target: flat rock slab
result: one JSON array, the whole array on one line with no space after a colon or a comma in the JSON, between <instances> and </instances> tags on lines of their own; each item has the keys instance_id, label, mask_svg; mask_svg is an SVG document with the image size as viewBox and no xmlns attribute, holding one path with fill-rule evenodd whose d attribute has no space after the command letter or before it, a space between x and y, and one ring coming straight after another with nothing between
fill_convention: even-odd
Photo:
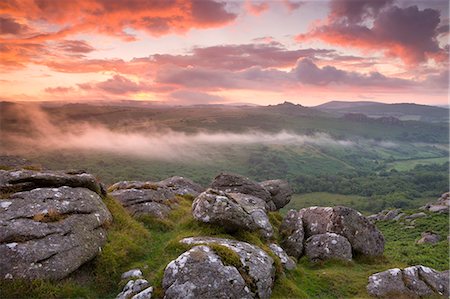
<instances>
[{"instance_id":1,"label":"flat rock slab","mask_svg":"<svg viewBox=\"0 0 450 299\"><path fill-rule=\"evenodd\" d=\"M55 188L39 188L11 194L6 198L0 200L0 263L0 274L1 278L52 279L61 279L75 270L84 263L95 257L106 240L106 231L103 227L112 220L111 215L99 195L88 188L62 186Z\"/></svg>"},{"instance_id":2,"label":"flat rock slab","mask_svg":"<svg viewBox=\"0 0 450 299\"><path fill-rule=\"evenodd\" d=\"M63 186L74 187L80 187L88 189L100 195L105 195L105 191L92 174L84 173L69 173L61 171L40 171L24 170L8 171L0 170L0 193L11 193L23 191L28 191L36 188L49 187L59 187Z\"/></svg>"}]
</instances>

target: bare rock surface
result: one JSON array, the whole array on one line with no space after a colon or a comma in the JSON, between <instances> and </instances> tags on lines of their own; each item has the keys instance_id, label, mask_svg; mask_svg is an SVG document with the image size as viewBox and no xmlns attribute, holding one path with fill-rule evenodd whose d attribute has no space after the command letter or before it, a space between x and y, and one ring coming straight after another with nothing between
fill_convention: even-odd
<instances>
[{"instance_id":1,"label":"bare rock surface","mask_svg":"<svg viewBox=\"0 0 450 299\"><path fill-rule=\"evenodd\" d=\"M235 231L239 229L254 231L259 231L262 236L269 239L273 234L273 229L266 213L266 206L264 201L260 198L245 194L239 193L227 193L219 190L210 189L200 194L194 201L192 207L192 213L194 218L199 221L206 223L211 223L220 225L229 231Z\"/></svg>"},{"instance_id":2,"label":"bare rock surface","mask_svg":"<svg viewBox=\"0 0 450 299\"><path fill-rule=\"evenodd\" d=\"M99 185L92 176L87 174L71 175L60 172L50 172L16 171L10 172L0 171L0 182L2 197L0 201L0 267L0 277L7 279L23 278L28 279L60 279L66 276L88 261L95 257L106 240L106 232L105 227L112 219L111 215L99 195L100 191ZM16 190L27 190L20 192Z\"/></svg>"},{"instance_id":3,"label":"bare rock surface","mask_svg":"<svg viewBox=\"0 0 450 299\"><path fill-rule=\"evenodd\" d=\"M248 243L234 240L208 237L193 237L184 239L180 242L187 244L205 244L206 248L210 244L216 244L224 246L233 251L239 256L242 265L239 270L233 266L227 270L234 274L232 275L233 279L228 278L223 282L213 276L208 275L204 275L204 282L194 283L195 288L200 288L205 292L210 294L209 298L239 298L241 296L244 298L270 298L272 288L274 283L275 275L275 268L273 259L263 250L256 246ZM186 269L185 273L194 280L189 279L188 284L192 286L192 283L196 281L195 274L202 275L196 270L198 266L195 264L189 267L180 266L184 258L181 255L178 259L177 268L173 265L169 264L166 269L173 268L169 273L169 278L176 268L178 273ZM221 293L217 293L215 286L222 283L228 283L233 280L238 281L231 284L239 286L239 290L240 296L235 296L231 295L221 296ZM164 276L163 287L167 285L164 281L166 281L166 272ZM214 269L217 265L213 265L209 268ZM244 281L243 290L242 289L241 281ZM210 293L211 286L212 288L213 293ZM219 263L219 270L222 267ZM173 281L173 277L169 281Z\"/></svg>"},{"instance_id":4,"label":"bare rock surface","mask_svg":"<svg viewBox=\"0 0 450 299\"><path fill-rule=\"evenodd\" d=\"M408 267L402 270L398 268L391 269L371 275L367 287L369 295L376 297L387 298L401 297L399 298L416 298L433 295L448 298L449 294L449 272L447 271L439 272L433 269L420 265Z\"/></svg>"},{"instance_id":5,"label":"bare rock surface","mask_svg":"<svg viewBox=\"0 0 450 299\"><path fill-rule=\"evenodd\" d=\"M348 240L344 237L340 235L333 233L327 233L323 234L319 234L309 237L306 241L305 246L305 255L312 261L322 261L330 259L348 260L352 260L352 249L350 244Z\"/></svg>"}]
</instances>

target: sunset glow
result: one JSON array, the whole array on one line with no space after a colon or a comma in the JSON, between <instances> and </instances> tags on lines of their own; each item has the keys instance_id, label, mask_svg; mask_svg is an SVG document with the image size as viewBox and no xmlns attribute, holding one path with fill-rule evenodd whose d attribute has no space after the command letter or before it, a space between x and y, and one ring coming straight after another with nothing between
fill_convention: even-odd
<instances>
[{"instance_id":1,"label":"sunset glow","mask_svg":"<svg viewBox=\"0 0 450 299\"><path fill-rule=\"evenodd\" d=\"M308 106L316 105L333 100L371 100L390 103L407 102L445 105L448 100L449 17L448 0L396 1L392 0L318 1L245 1L181 0L166 1L114 0L57 1L53 0L7 0L0 3L0 75L1 101L61 101L76 102L126 100L134 100L173 105L247 103L266 105L278 103L286 100Z\"/></svg>"}]
</instances>

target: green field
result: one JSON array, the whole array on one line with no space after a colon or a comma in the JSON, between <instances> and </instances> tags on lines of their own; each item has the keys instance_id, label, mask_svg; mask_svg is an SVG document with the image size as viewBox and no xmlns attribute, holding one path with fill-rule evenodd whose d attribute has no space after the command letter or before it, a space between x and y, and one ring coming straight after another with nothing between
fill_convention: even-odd
<instances>
[{"instance_id":1,"label":"green field","mask_svg":"<svg viewBox=\"0 0 450 299\"><path fill-rule=\"evenodd\" d=\"M449 161L449 157L435 157L437 158L416 159L401 160L390 163L387 164L387 169L389 170L394 169L398 171L404 171L413 169L414 167L418 165L439 164L443 164Z\"/></svg>"}]
</instances>

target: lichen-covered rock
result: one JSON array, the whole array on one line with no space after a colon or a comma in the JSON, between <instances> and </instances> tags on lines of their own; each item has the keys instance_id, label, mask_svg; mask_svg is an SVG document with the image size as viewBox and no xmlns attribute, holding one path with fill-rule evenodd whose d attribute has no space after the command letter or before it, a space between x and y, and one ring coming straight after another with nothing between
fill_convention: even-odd
<instances>
[{"instance_id":1,"label":"lichen-covered rock","mask_svg":"<svg viewBox=\"0 0 450 299\"><path fill-rule=\"evenodd\" d=\"M369 277L369 283L367 286L367 290L370 295L375 297L388 298L400 297L401 298L416 298L433 295L439 295L448 298L449 294L449 280L448 271L440 272L430 268L420 265L408 267L402 270L397 268L374 274Z\"/></svg>"},{"instance_id":2,"label":"lichen-covered rock","mask_svg":"<svg viewBox=\"0 0 450 299\"><path fill-rule=\"evenodd\" d=\"M102 196L102 188L93 175L82 172L77 172L49 171L42 171L22 170L10 171L0 170L0 193L11 193L23 191L28 191L36 188L51 187L55 188L64 186L73 187L80 187L88 189Z\"/></svg>"},{"instance_id":3,"label":"lichen-covered rock","mask_svg":"<svg viewBox=\"0 0 450 299\"><path fill-rule=\"evenodd\" d=\"M377 297L388 298L392 298L401 295L411 297L413 296L411 291L405 286L401 269L395 268L386 271L374 274L369 277L369 283L367 286L367 290L369 295Z\"/></svg>"},{"instance_id":4,"label":"lichen-covered rock","mask_svg":"<svg viewBox=\"0 0 450 299\"><path fill-rule=\"evenodd\" d=\"M147 280L143 279L139 279L135 280L130 280L124 287L122 291L122 292L117 295L116 299L127 299L134 298L136 299L136 296L139 295L138 298L150 298L153 291L153 287L149 287L149 284ZM145 293L141 293L144 289ZM149 295L150 297L146 297Z\"/></svg>"},{"instance_id":5,"label":"lichen-covered rock","mask_svg":"<svg viewBox=\"0 0 450 299\"><path fill-rule=\"evenodd\" d=\"M274 243L273 243L269 245L269 247L274 254L280 259L281 263L286 270L290 270L294 269L296 265L296 261L294 260L290 257L287 254L281 247Z\"/></svg>"},{"instance_id":6,"label":"lichen-covered rock","mask_svg":"<svg viewBox=\"0 0 450 299\"><path fill-rule=\"evenodd\" d=\"M194 247L169 263L165 270L162 284L165 291L165 298L169 299L174 298L239 298L253 298L252 294L238 270L232 266L225 265L220 258L211 248L202 245Z\"/></svg>"},{"instance_id":7,"label":"lichen-covered rock","mask_svg":"<svg viewBox=\"0 0 450 299\"><path fill-rule=\"evenodd\" d=\"M194 200L192 207L192 212L195 219L203 222L217 224L222 226L229 231L235 231L239 229L243 229L253 231L259 231L262 236L269 239L273 234L273 229L266 213L265 202L260 198L245 194L239 193L227 193L217 190L209 189L201 194Z\"/></svg>"},{"instance_id":8,"label":"lichen-covered rock","mask_svg":"<svg viewBox=\"0 0 450 299\"><path fill-rule=\"evenodd\" d=\"M338 206L334 207L313 207L301 209L298 213L302 219L306 239L313 235L329 232L341 235L348 239L352 247L353 253L360 254L367 256L379 256L383 254L384 248L384 238L380 231L365 217L360 213L353 209L347 207Z\"/></svg>"},{"instance_id":9,"label":"lichen-covered rock","mask_svg":"<svg viewBox=\"0 0 450 299\"><path fill-rule=\"evenodd\" d=\"M16 187L20 184L20 189L27 189L38 186L41 182L45 188L36 188L32 190L2 195L7 197L0 200L0 261L0 277L12 279L18 278L33 279L60 279L66 276L97 255L106 240L106 231L103 227L112 220L111 215L99 195L90 188L59 186L63 183L69 183L76 187L86 180L91 183L87 178L92 176L82 176L81 181L69 179L65 176L60 174L42 173L25 172L33 178L28 180L23 171L6 175L2 173L2 186L8 185ZM19 177L20 181L4 180L5 177ZM47 188L52 183L59 187Z\"/></svg>"},{"instance_id":10,"label":"lichen-covered rock","mask_svg":"<svg viewBox=\"0 0 450 299\"><path fill-rule=\"evenodd\" d=\"M261 186L266 189L271 194L271 200L274 204L277 211L278 210L284 207L290 202L293 192L289 185L287 181L281 180L269 180L260 183Z\"/></svg>"},{"instance_id":11,"label":"lichen-covered rock","mask_svg":"<svg viewBox=\"0 0 450 299\"><path fill-rule=\"evenodd\" d=\"M194 237L192 238L185 238L180 242L187 244L216 244L224 246L233 251L239 256L242 266L240 269L236 269L245 282L244 287L244 292L242 296L245 298L269 298L271 294L271 289L274 283L275 271L274 262L272 258L263 250L254 245L244 242L233 240L219 238L203 237ZM240 296L233 296L232 294L222 297L213 287L221 280L217 279L213 276L205 275L204 282L198 281L195 278L187 280L187 284L196 288L202 288L212 296L201 298L240 298ZM196 272L197 267L194 263L191 268L193 272L192 274L187 267L186 273L190 273L189 276L193 276ZM214 278L214 283L204 283L212 279ZM209 293L212 284L214 293Z\"/></svg>"},{"instance_id":12,"label":"lichen-covered rock","mask_svg":"<svg viewBox=\"0 0 450 299\"><path fill-rule=\"evenodd\" d=\"M352 249L350 244L348 240L344 237L340 235L333 233L325 233L311 236L306 240L305 247L305 255L312 261L322 261L330 259L348 260L352 260Z\"/></svg>"},{"instance_id":13,"label":"lichen-covered rock","mask_svg":"<svg viewBox=\"0 0 450 299\"><path fill-rule=\"evenodd\" d=\"M303 252L304 240L304 235L303 222L301 217L296 210L290 210L286 215L283 220L279 230L280 234L282 240L281 245L283 247L287 254L296 258L300 258Z\"/></svg>"},{"instance_id":14,"label":"lichen-covered rock","mask_svg":"<svg viewBox=\"0 0 450 299\"><path fill-rule=\"evenodd\" d=\"M438 234L428 231L421 234L421 238L415 242L418 244L435 244L439 242L441 238Z\"/></svg>"}]
</instances>

